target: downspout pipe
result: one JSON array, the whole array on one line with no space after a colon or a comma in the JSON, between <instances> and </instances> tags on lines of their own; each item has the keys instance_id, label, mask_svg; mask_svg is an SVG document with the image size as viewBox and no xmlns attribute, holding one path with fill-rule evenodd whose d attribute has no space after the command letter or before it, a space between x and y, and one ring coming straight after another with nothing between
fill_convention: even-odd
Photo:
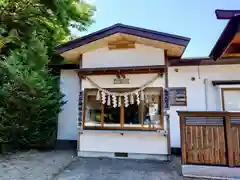
<instances>
[{"instance_id":1,"label":"downspout pipe","mask_svg":"<svg viewBox=\"0 0 240 180\"><path fill-rule=\"evenodd\" d=\"M207 112L209 110L208 103L208 81L209 83L208 79L204 78L204 84L205 98L205 108Z\"/></svg>"}]
</instances>

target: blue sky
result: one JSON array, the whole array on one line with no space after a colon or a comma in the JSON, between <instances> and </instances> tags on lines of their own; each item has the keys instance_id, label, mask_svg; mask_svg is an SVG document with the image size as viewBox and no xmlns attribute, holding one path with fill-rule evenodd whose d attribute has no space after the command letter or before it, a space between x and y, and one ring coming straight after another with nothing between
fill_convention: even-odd
<instances>
[{"instance_id":1,"label":"blue sky","mask_svg":"<svg viewBox=\"0 0 240 180\"><path fill-rule=\"evenodd\" d=\"M121 23L159 31L183 36L191 38L191 40L185 52L183 57L191 57L208 56L210 52L224 28L227 22L226 20L217 20L215 14L215 9L231 9L233 10L240 9L240 0L150 0L146 1L142 0L86 0L96 5L97 10L95 16L95 23L85 32L78 33L79 36L85 35L90 33L112 25L116 23Z\"/></svg>"}]
</instances>

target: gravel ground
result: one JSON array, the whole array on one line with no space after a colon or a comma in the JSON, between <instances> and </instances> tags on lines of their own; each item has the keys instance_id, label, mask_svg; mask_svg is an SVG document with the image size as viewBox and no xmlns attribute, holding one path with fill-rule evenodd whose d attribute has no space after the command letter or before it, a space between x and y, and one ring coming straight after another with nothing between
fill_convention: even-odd
<instances>
[{"instance_id":1,"label":"gravel ground","mask_svg":"<svg viewBox=\"0 0 240 180\"><path fill-rule=\"evenodd\" d=\"M49 180L56 176L62 169L70 164L75 158L74 152L72 151L59 151L43 152L33 151L29 151L27 152L23 152L10 155L0 156L0 180Z\"/></svg>"}]
</instances>

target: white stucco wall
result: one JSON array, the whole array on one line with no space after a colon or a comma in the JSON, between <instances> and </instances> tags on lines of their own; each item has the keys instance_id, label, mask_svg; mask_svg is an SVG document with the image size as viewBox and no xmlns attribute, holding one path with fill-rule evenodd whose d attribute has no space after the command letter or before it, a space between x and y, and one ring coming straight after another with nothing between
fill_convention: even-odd
<instances>
[{"instance_id":1,"label":"white stucco wall","mask_svg":"<svg viewBox=\"0 0 240 180\"><path fill-rule=\"evenodd\" d=\"M166 137L162 136L154 136L150 134L145 134L143 135L135 131L134 135L127 135L127 134L123 136L119 133L114 134L113 136L108 134L103 133L100 135L99 133L95 134L91 134L85 133L80 136L80 151L91 151L114 152L143 153L150 154L167 154L167 144ZM137 66L164 65L164 50L162 49L152 47L139 44L136 44L136 47L133 49L109 50L107 47L94 50L83 54L82 68L109 67ZM90 76L91 80L97 83L100 87L105 88L137 88L141 86L150 80L158 74L140 74L138 75L126 75L126 78L130 78L130 84L114 84L113 81L116 76L112 75L98 76ZM156 81L149 85L149 87L164 87L164 79L159 77ZM82 88L96 88L88 81L83 79L82 84Z\"/></svg>"},{"instance_id":2,"label":"white stucco wall","mask_svg":"<svg viewBox=\"0 0 240 180\"><path fill-rule=\"evenodd\" d=\"M135 48L131 49L111 50L108 49L108 47L100 48L83 54L83 58L82 67L85 68L110 67L115 67L136 66L142 66L159 65L163 65L164 63L164 51L163 49L155 48L152 47L139 44L136 44Z\"/></svg>"},{"instance_id":3,"label":"white stucco wall","mask_svg":"<svg viewBox=\"0 0 240 180\"><path fill-rule=\"evenodd\" d=\"M186 87L187 93L187 107L185 106L171 106L170 109L170 119L171 141L171 147L180 147L180 132L179 119L178 115L176 111L179 110L204 110L204 88L203 81L202 79L198 79L198 73L196 65L195 67L191 66L189 67L170 67L169 70L169 87ZM191 81L192 76L193 77L197 78L196 79L195 81ZM176 72L175 73L175 69L176 68L180 71Z\"/></svg>"},{"instance_id":4,"label":"white stucco wall","mask_svg":"<svg viewBox=\"0 0 240 180\"><path fill-rule=\"evenodd\" d=\"M140 133L136 132L132 133L127 133L127 132L122 135L118 132L108 133L102 133L84 132L80 137L80 151L101 152L125 152L130 153L149 154L153 154L155 155L160 154L162 155L167 154L167 138L157 133L150 133L152 134L144 133Z\"/></svg>"},{"instance_id":5,"label":"white stucco wall","mask_svg":"<svg viewBox=\"0 0 240 180\"><path fill-rule=\"evenodd\" d=\"M65 94L64 100L67 103L62 107L62 111L59 115L58 122L58 130L57 139L62 140L77 140L78 136L78 129L77 131L78 123L78 104L79 94L80 88L79 79L75 71L71 70L63 70L61 71L60 82L60 87L61 91Z\"/></svg>"},{"instance_id":6,"label":"white stucco wall","mask_svg":"<svg viewBox=\"0 0 240 180\"><path fill-rule=\"evenodd\" d=\"M215 111L222 110L221 92L220 87L234 87L233 85L229 86L213 86L212 83L213 80L239 80L240 74L240 65L213 65L209 66L203 66L173 67L169 67L169 87L187 87L187 107L183 106L172 106L170 109L170 116L171 138L171 147L180 147L180 133L179 118L176 112L178 110L203 111ZM205 92L204 78L208 79L208 86L207 97L208 109L206 109ZM190 80L193 77L195 77L195 81ZM176 67L178 70L178 72L175 72Z\"/></svg>"},{"instance_id":7,"label":"white stucco wall","mask_svg":"<svg viewBox=\"0 0 240 180\"><path fill-rule=\"evenodd\" d=\"M222 110L221 99L221 87L235 87L233 86L212 86L212 80L239 80L240 74L240 65L211 65L207 66L169 67L169 87L187 87L187 106L171 106L170 111L171 143L171 147L180 147L180 135L179 118L176 112L177 110L208 111ZM137 45L137 49L125 50L118 50L110 51L106 48L99 49L84 54L82 64L84 68L123 66L135 66L163 64L164 60L163 50L141 45ZM75 72L71 70L63 70L61 73L61 89L65 95L65 100L68 101L64 106L62 111L59 116L58 139L65 139L72 140L77 139L78 101L79 87L80 87L78 78ZM157 74L141 74L139 75L126 75L126 77L130 79L130 84L124 85L119 85L113 84L113 80L116 76L111 75L101 76L90 76L91 79L103 88L126 88L139 87ZM86 138L81 140L84 146L80 147L85 150L93 148L93 144L98 144L104 136L105 147L109 147L109 151L115 151L115 146L112 145L113 141L111 136L108 140L105 135L100 136L96 135L95 140L92 135L85 135L81 136ZM137 142L137 136L134 138L129 138L126 134L126 136L115 135L116 143L125 140L126 144L125 150L133 151L130 146L128 150L127 144L135 144L131 142ZM151 87L164 87L164 77L163 78L159 78L149 86ZM204 78L208 80L207 97L208 109L206 109ZM92 84L85 80L82 80L82 88L95 88ZM158 143L165 143L163 137L149 141L153 144ZM152 152L152 147L148 144L149 139L146 138L146 142L142 143L150 146L145 148L149 148L149 153ZM143 146L141 143L141 147L136 146L136 152ZM93 141L93 143L87 145L87 140ZM194 77L194 82L190 79ZM178 72L174 71L177 67ZM158 151L161 153L165 151Z\"/></svg>"},{"instance_id":8,"label":"white stucco wall","mask_svg":"<svg viewBox=\"0 0 240 180\"><path fill-rule=\"evenodd\" d=\"M156 132L154 136L152 133L146 133L142 134L141 132L135 132L130 134L126 133L123 136L119 133L115 133L111 134L103 132L104 133L98 133L100 132L95 133L91 132L91 133L84 132L80 137L80 151L101 152L125 152L130 153L157 154L162 155L167 154L167 139L165 136L161 135ZM112 75L96 76L89 76L89 78L103 88L137 88L141 86L150 80L157 76L157 74L140 74L138 75L126 75L126 78L129 78L130 82L129 84L114 84L113 81L116 76ZM147 87L164 87L164 77L160 77ZM87 80L82 80L82 89L89 88L96 88Z\"/></svg>"}]
</instances>

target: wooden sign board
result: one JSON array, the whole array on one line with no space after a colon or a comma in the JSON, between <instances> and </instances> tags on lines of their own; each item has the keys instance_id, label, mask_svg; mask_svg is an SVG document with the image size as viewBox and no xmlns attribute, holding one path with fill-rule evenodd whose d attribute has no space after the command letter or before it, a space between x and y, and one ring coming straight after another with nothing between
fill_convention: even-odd
<instances>
[{"instance_id":1,"label":"wooden sign board","mask_svg":"<svg viewBox=\"0 0 240 180\"><path fill-rule=\"evenodd\" d=\"M79 112L78 117L78 124L80 128L82 125L82 117L83 111L82 113L83 107L84 95L84 91L80 90L79 95L79 101L78 108Z\"/></svg>"}]
</instances>

